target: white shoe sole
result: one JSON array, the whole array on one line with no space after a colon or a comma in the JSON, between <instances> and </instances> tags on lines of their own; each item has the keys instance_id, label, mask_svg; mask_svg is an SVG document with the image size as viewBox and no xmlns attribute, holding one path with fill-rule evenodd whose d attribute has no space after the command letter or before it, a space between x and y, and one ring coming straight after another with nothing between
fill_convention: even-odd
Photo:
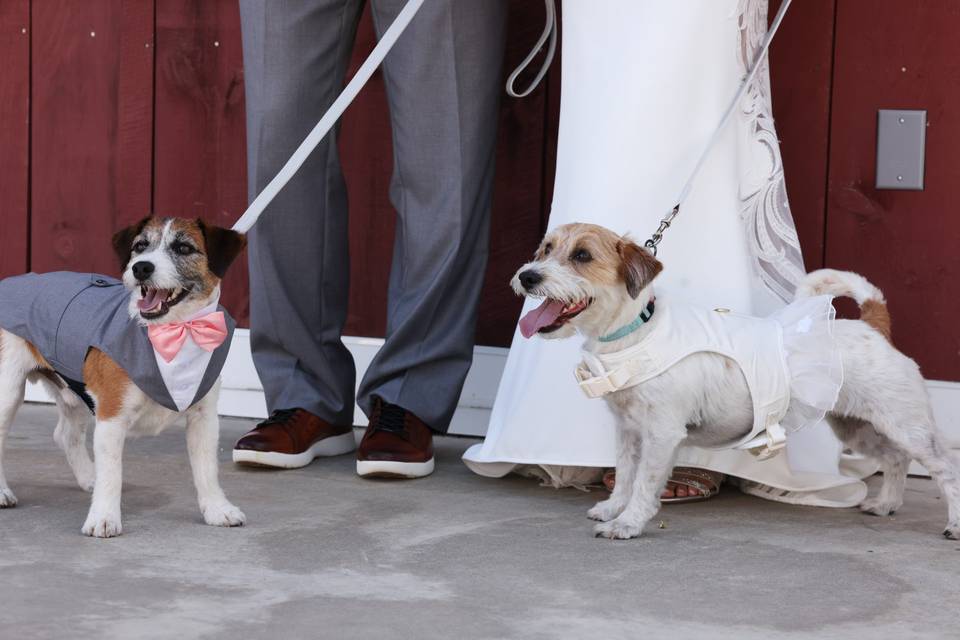
<instances>
[{"instance_id":1,"label":"white shoe sole","mask_svg":"<svg viewBox=\"0 0 960 640\"><path fill-rule=\"evenodd\" d=\"M286 454L275 452L265 452L241 449L234 449L232 456L235 463L290 469L299 468L309 465L316 457L330 457L348 453L356 450L356 442L353 430L350 432L326 438L315 443L307 450L298 454Z\"/></svg>"},{"instance_id":2,"label":"white shoe sole","mask_svg":"<svg viewBox=\"0 0 960 640\"><path fill-rule=\"evenodd\" d=\"M423 463L417 463L390 461L357 461L357 474L363 477L409 478L407 479L426 477L434 471L434 457Z\"/></svg>"}]
</instances>

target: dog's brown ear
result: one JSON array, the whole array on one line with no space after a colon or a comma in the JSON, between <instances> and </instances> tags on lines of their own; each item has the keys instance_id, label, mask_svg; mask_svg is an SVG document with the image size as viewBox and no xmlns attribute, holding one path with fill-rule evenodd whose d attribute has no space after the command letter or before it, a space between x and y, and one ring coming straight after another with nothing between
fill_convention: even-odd
<instances>
[{"instance_id":1,"label":"dog's brown ear","mask_svg":"<svg viewBox=\"0 0 960 640\"><path fill-rule=\"evenodd\" d=\"M125 269L131 257L133 241L142 231L151 218L149 215L136 223L115 233L112 239L112 246L116 254L120 260L121 269Z\"/></svg>"},{"instance_id":2,"label":"dog's brown ear","mask_svg":"<svg viewBox=\"0 0 960 640\"><path fill-rule=\"evenodd\" d=\"M246 236L233 230L215 226L208 226L198 218L196 222L203 234L209 270L219 278L223 278L230 265L246 246Z\"/></svg>"},{"instance_id":3,"label":"dog's brown ear","mask_svg":"<svg viewBox=\"0 0 960 640\"><path fill-rule=\"evenodd\" d=\"M626 287L629 294L633 299L637 298L643 288L647 286L662 270L662 264L654 255L644 248L629 240L624 239L619 242L617 247L621 260L619 268L619 273Z\"/></svg>"}]
</instances>

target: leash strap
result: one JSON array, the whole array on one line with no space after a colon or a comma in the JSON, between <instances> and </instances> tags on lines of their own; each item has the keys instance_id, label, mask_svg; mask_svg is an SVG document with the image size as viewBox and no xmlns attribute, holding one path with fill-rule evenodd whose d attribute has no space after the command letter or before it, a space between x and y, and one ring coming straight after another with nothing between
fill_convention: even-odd
<instances>
[{"instance_id":1,"label":"leash strap","mask_svg":"<svg viewBox=\"0 0 960 640\"><path fill-rule=\"evenodd\" d=\"M422 5L424 0L409 0L386 31L366 60L331 106L281 169L254 200L233 227L234 232L246 233L253 227L266 208L306 161L312 152L325 137L359 93L407 27Z\"/></svg>"},{"instance_id":2,"label":"leash strap","mask_svg":"<svg viewBox=\"0 0 960 640\"><path fill-rule=\"evenodd\" d=\"M545 0L546 18L544 30L531 51L514 71L508 77L505 88L508 95L515 98L524 98L531 94L540 83L547 72L554 58L557 44L558 30L556 22L556 9L554 0ZM540 70L525 90L518 92L515 88L517 78L530 64L549 39L549 43L545 58Z\"/></svg>"},{"instance_id":3,"label":"leash strap","mask_svg":"<svg viewBox=\"0 0 960 640\"><path fill-rule=\"evenodd\" d=\"M644 245L655 255L663 233L669 227L678 213L681 205L690 193L694 182L714 146L756 75L783 20L792 0L783 0L781 5L768 31L763 40L752 65L708 141L692 172L683 186L672 210L662 219L658 229Z\"/></svg>"}]
</instances>

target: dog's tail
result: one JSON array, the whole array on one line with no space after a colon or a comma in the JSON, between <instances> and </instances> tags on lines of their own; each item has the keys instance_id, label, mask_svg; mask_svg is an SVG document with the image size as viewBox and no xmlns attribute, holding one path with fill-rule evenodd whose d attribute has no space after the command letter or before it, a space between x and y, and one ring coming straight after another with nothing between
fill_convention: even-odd
<instances>
[{"instance_id":1,"label":"dog's tail","mask_svg":"<svg viewBox=\"0 0 960 640\"><path fill-rule=\"evenodd\" d=\"M859 274L853 272L828 269L822 269L807 274L798 284L795 296L796 299L818 295L830 295L855 299L860 308L860 319L882 334L887 340L891 342L891 319L882 291Z\"/></svg>"}]
</instances>

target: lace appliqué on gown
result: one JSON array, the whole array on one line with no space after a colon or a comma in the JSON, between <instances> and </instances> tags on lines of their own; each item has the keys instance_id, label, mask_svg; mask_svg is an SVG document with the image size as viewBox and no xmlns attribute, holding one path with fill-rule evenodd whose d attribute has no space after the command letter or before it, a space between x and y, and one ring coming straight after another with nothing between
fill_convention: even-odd
<instances>
[{"instance_id":1,"label":"lace appliqu\u00e9 on gown","mask_svg":"<svg viewBox=\"0 0 960 640\"><path fill-rule=\"evenodd\" d=\"M792 300L796 285L806 272L796 229L787 197L782 160L773 119L768 62L765 58L739 109L741 138L740 147L752 161L746 175L742 176L740 188L741 212L757 274L764 286L784 301ZM738 59L746 73L768 29L768 0L740 0L737 8L739 29Z\"/></svg>"}]
</instances>

